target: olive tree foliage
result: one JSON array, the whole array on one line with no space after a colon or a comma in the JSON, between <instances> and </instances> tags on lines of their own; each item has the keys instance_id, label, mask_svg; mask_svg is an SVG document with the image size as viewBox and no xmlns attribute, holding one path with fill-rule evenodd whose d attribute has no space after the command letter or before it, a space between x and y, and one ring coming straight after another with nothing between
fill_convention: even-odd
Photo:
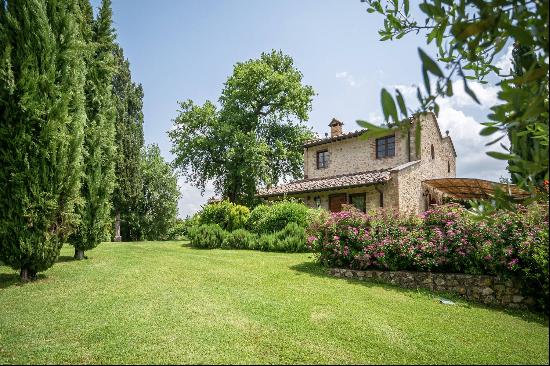
<instances>
[{"instance_id":1,"label":"olive tree foliage","mask_svg":"<svg viewBox=\"0 0 550 366\"><path fill-rule=\"evenodd\" d=\"M85 89L86 99L86 122L83 147L84 151L83 157L84 169L82 176L81 193L82 200L77 211L80 216L80 221L74 233L70 236L69 241L75 248L75 258L80 259L84 258L84 251L92 249L101 242L109 238L112 224L111 215L111 196L114 188L115 180L114 170L115 164L115 111L112 92L112 83L115 67L113 55L114 40L115 36L112 24L111 0L103 0L97 18L93 20L87 19L88 24L83 24L83 29L89 29L84 34L90 35L86 45L90 53L87 58L87 68Z\"/></svg>"},{"instance_id":2,"label":"olive tree foliage","mask_svg":"<svg viewBox=\"0 0 550 366\"><path fill-rule=\"evenodd\" d=\"M272 185L289 177L296 178L302 176L303 156L302 144L313 137L312 133L302 122L307 121L314 92L312 87L302 83L302 74L294 65L293 59L279 50L261 54L260 58L237 63L232 74L225 83L219 101L219 108L207 100L201 107L190 100L180 103L179 115L175 118L173 127L169 134L172 144L172 152L175 156L174 164L184 175L187 181L204 190L208 181L213 181L216 192L234 203L251 204L256 201L255 195L259 187Z\"/></svg>"},{"instance_id":3,"label":"olive tree foliage","mask_svg":"<svg viewBox=\"0 0 550 366\"><path fill-rule=\"evenodd\" d=\"M170 165L162 157L158 146L154 144L143 149L141 161L142 181L142 198L138 209L139 217L139 240L164 240L168 239L171 229L176 222L178 210L177 206L180 195L179 189L177 183L177 176Z\"/></svg>"},{"instance_id":4,"label":"olive tree foliage","mask_svg":"<svg viewBox=\"0 0 550 366\"><path fill-rule=\"evenodd\" d=\"M367 12L381 14L384 18L384 26L378 31L382 41L399 39L411 33L422 34L428 44L436 45L437 51L437 63L421 49L418 50L422 65L423 89L417 88L418 110L414 111L407 109L404 99L398 89L394 96L384 88L380 94L385 119L392 128L407 128L411 113L433 110L437 114L439 110L438 98L450 97L454 94L452 81L457 78L462 79L464 91L476 102L481 103L468 85L469 79L487 84L487 79L496 76L499 81L498 104L492 106L480 135L495 137L488 145L499 143L506 135L510 137L511 146L506 153L494 151L487 152L491 157L509 161L509 168L514 182L535 195L541 194L544 181L548 179L548 24L548 0L496 0L488 1L466 0L423 0L418 5L423 19L414 19L411 14L408 0L360 0L367 3ZM515 70L500 70L496 65L496 56L509 44L515 44L515 52L519 54L514 63ZM357 121L363 126L372 129L373 134L386 132L382 128L365 121ZM511 207L505 200L497 200L498 206Z\"/></svg>"},{"instance_id":5,"label":"olive tree foliage","mask_svg":"<svg viewBox=\"0 0 550 366\"><path fill-rule=\"evenodd\" d=\"M116 66L116 71L113 77L113 95L116 111L116 141L117 149L115 171L116 183L112 198L114 215L120 222L120 232L123 240L136 240L139 235L139 218L138 209L142 196L141 152L144 145L143 123L144 119L142 110L143 106L143 89L141 84L137 84L132 81L129 63L125 58L121 47L115 46L114 54Z\"/></svg>"},{"instance_id":6,"label":"olive tree foliage","mask_svg":"<svg viewBox=\"0 0 550 366\"><path fill-rule=\"evenodd\" d=\"M22 281L36 278L37 272L44 271L53 265L63 244L78 222L75 205L79 200L80 180L82 168L82 145L84 124L86 119L84 88L86 70L83 55L84 43L77 23L83 14L76 1L18 0L14 1L0 0L0 260L15 269L20 269Z\"/></svg>"}]
</instances>

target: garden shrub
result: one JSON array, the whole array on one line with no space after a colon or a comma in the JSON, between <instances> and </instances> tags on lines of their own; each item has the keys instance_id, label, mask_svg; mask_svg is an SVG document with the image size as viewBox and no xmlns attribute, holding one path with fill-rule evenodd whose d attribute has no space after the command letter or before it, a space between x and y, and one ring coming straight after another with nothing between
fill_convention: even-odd
<instances>
[{"instance_id":1,"label":"garden shrub","mask_svg":"<svg viewBox=\"0 0 550 366\"><path fill-rule=\"evenodd\" d=\"M234 231L227 234L222 244L222 248L231 249L251 249L255 246L258 239L257 235L248 231L244 229L238 229Z\"/></svg>"},{"instance_id":2,"label":"garden shrub","mask_svg":"<svg viewBox=\"0 0 550 366\"><path fill-rule=\"evenodd\" d=\"M275 245L269 249L273 251L290 252L304 252L308 250L306 243L306 238L305 229L296 223L290 222L281 230L273 234L276 240Z\"/></svg>"},{"instance_id":3,"label":"garden shrub","mask_svg":"<svg viewBox=\"0 0 550 366\"><path fill-rule=\"evenodd\" d=\"M406 270L482 274L518 277L524 284L527 291L539 300L542 307L547 308L548 286L548 205L533 204L528 207L518 206L515 211L504 211L482 218L474 217L466 210L456 205L441 206L427 211L420 215L401 215L395 212L383 211L367 214L356 211L344 211L332 214L324 221L313 221L308 228L308 247L315 251L319 262L326 266L359 269Z\"/></svg>"},{"instance_id":4,"label":"garden shrub","mask_svg":"<svg viewBox=\"0 0 550 366\"><path fill-rule=\"evenodd\" d=\"M244 228L250 214L250 210L245 206L235 204L225 200L223 201L206 205L200 213L200 224L217 224L225 230L231 231Z\"/></svg>"},{"instance_id":5,"label":"garden shrub","mask_svg":"<svg viewBox=\"0 0 550 366\"><path fill-rule=\"evenodd\" d=\"M227 232L221 228L218 224L206 224L204 225L194 226L189 229L188 234L191 246L199 248L217 248L221 247L227 234Z\"/></svg>"},{"instance_id":6,"label":"garden shrub","mask_svg":"<svg viewBox=\"0 0 550 366\"><path fill-rule=\"evenodd\" d=\"M247 225L248 229L259 234L272 233L283 230L288 223L295 223L301 227L305 228L308 224L308 213L310 209L305 205L299 202L290 200L284 200L271 203L272 204L263 204L256 207L251 213Z\"/></svg>"}]
</instances>

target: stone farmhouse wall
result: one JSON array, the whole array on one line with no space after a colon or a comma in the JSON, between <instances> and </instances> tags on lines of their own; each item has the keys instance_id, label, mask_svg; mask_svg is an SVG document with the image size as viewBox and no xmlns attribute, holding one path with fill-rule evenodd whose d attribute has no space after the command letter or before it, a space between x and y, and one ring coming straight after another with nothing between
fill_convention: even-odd
<instances>
[{"instance_id":1,"label":"stone farmhouse wall","mask_svg":"<svg viewBox=\"0 0 550 366\"><path fill-rule=\"evenodd\" d=\"M442 136L435 116L431 112L420 116L421 130L421 145L419 157L419 164L412 165L404 169L399 171L396 177L399 197L398 202L399 211L417 213L427 209L427 202L422 185L422 181L430 179L443 178L451 178L456 177L456 157L450 138ZM414 133L411 133L411 142L412 150L415 151ZM432 145L434 149L434 160L431 153Z\"/></svg>"},{"instance_id":2,"label":"stone farmhouse wall","mask_svg":"<svg viewBox=\"0 0 550 366\"><path fill-rule=\"evenodd\" d=\"M439 292L453 293L459 295L465 299L485 304L511 308L527 308L535 304L533 297L527 297L522 294L522 287L516 279L503 279L495 276L441 273L398 271L378 271L374 270L362 271L333 268L328 271L333 276L337 277L386 283L412 289L426 289Z\"/></svg>"},{"instance_id":3,"label":"stone farmhouse wall","mask_svg":"<svg viewBox=\"0 0 550 366\"><path fill-rule=\"evenodd\" d=\"M373 170L386 169L405 164L410 161L419 161L419 164L413 164L401 170L393 172L391 180L385 184L376 187L384 193L384 208L391 208L405 212L417 213L427 209L427 201L422 184L423 180L438 178L450 178L456 176L456 156L450 137L442 135L434 113L426 113L419 116L415 123L421 123L421 142L420 151L416 153L415 142L415 124L409 134L396 131L396 153L394 157L376 159L376 139L365 140L359 136L309 147L304 149L304 173L308 179L325 177ZM292 196L303 199L306 204L314 207L314 197L318 195L321 199L321 207L328 209L329 195L344 192L349 194L367 192L367 209L379 207L379 192L373 187L364 187L359 189L349 189L294 195ZM316 162L317 151L329 151L329 167L317 169ZM432 145L434 150L434 158L432 159ZM410 145L406 144L409 139Z\"/></svg>"},{"instance_id":4,"label":"stone farmhouse wall","mask_svg":"<svg viewBox=\"0 0 550 366\"><path fill-rule=\"evenodd\" d=\"M376 152L375 139L364 140L361 136L309 147L304 149L304 174L309 179L326 177L344 174L356 173L365 171L385 169L403 164L408 161L406 154L407 150L406 140L404 140L397 131L396 136L396 153L394 157L389 157L378 159L376 157ZM317 169L316 163L317 151L329 151L329 167Z\"/></svg>"}]
</instances>

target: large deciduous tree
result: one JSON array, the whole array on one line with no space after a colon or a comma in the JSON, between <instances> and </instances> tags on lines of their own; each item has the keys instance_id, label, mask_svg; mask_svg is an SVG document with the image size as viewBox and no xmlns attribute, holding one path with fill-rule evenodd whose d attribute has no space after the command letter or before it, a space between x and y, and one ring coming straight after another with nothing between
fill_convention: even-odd
<instances>
[{"instance_id":1,"label":"large deciduous tree","mask_svg":"<svg viewBox=\"0 0 550 366\"><path fill-rule=\"evenodd\" d=\"M129 63L124 57L122 48L116 46L114 54L117 68L113 80L113 93L116 109L116 139L117 149L115 170L116 174L116 184L113 196L113 208L116 219L115 227L116 235L125 240L136 240L139 236L139 215L138 210L142 197L142 191L141 152L144 144L143 125L143 88L132 81Z\"/></svg>"},{"instance_id":2,"label":"large deciduous tree","mask_svg":"<svg viewBox=\"0 0 550 366\"><path fill-rule=\"evenodd\" d=\"M85 121L85 102L84 98L85 67L82 55L83 44L77 21L82 15L76 1L19 0L15 1L1 0L0 5L0 260L15 269L19 269L22 280L34 279L37 272L43 271L53 265L65 240L70 233L77 217L74 211L75 203L79 198L83 128Z\"/></svg>"},{"instance_id":3,"label":"large deciduous tree","mask_svg":"<svg viewBox=\"0 0 550 366\"><path fill-rule=\"evenodd\" d=\"M238 63L234 66L233 73L226 82L219 101L219 109L209 101L199 107L189 100L181 103L179 113L169 134L173 145L172 151L176 157L174 163L184 174L187 181L204 190L206 183L213 180L216 192L233 202L248 204L255 202L255 195L259 186L276 184L282 179L301 176L303 160L303 143L312 137L311 131L302 124L308 117L314 92L312 87L302 84L302 74L294 65L292 58L278 51L262 54L260 58Z\"/></svg>"},{"instance_id":4,"label":"large deciduous tree","mask_svg":"<svg viewBox=\"0 0 550 366\"><path fill-rule=\"evenodd\" d=\"M168 238L169 232L175 223L178 211L177 205L180 194L177 183L177 177L169 163L166 163L161 155L159 147L153 144L143 150L141 162L142 180L142 197L138 212L139 214L139 240L164 240Z\"/></svg>"},{"instance_id":5,"label":"large deciduous tree","mask_svg":"<svg viewBox=\"0 0 550 366\"><path fill-rule=\"evenodd\" d=\"M87 25L92 29L84 34L91 34L91 39L87 42L87 46L91 52L89 56L85 90L86 96L86 125L84 139L84 171L82 175L81 194L82 201L78 208L80 222L75 233L70 236L69 241L75 248L75 258L80 259L84 258L84 251L94 248L102 241L108 238L112 224L111 215L111 198L115 181L114 171L115 145L115 111L112 92L112 83L115 66L113 57L114 37L114 31L112 27L112 13L110 0L103 0L97 18ZM85 23L82 29L87 29Z\"/></svg>"}]
</instances>

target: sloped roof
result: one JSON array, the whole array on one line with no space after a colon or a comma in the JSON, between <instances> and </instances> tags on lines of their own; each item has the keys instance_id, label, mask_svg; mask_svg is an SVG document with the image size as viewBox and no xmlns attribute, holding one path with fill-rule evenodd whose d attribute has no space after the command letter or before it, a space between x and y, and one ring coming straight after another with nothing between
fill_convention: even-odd
<instances>
[{"instance_id":1,"label":"sloped roof","mask_svg":"<svg viewBox=\"0 0 550 366\"><path fill-rule=\"evenodd\" d=\"M362 186L385 182L390 179L390 169L385 170L367 171L357 173L340 175L322 178L305 179L292 182L260 191L257 196L261 197L278 196L276 195L303 193L353 187Z\"/></svg>"},{"instance_id":2,"label":"sloped roof","mask_svg":"<svg viewBox=\"0 0 550 366\"><path fill-rule=\"evenodd\" d=\"M330 142L338 141L350 138L359 136L366 132L368 130L364 129L363 130L355 131L341 134L333 137L329 136L308 141L304 143L303 147L309 147L324 144Z\"/></svg>"},{"instance_id":3,"label":"sloped roof","mask_svg":"<svg viewBox=\"0 0 550 366\"><path fill-rule=\"evenodd\" d=\"M527 197L528 193L513 185L498 183L480 179L468 178L443 178L441 179L433 179L422 181L427 186L433 188L453 198L464 199L485 199L494 196L496 189L498 188L513 198L519 199Z\"/></svg>"}]
</instances>

